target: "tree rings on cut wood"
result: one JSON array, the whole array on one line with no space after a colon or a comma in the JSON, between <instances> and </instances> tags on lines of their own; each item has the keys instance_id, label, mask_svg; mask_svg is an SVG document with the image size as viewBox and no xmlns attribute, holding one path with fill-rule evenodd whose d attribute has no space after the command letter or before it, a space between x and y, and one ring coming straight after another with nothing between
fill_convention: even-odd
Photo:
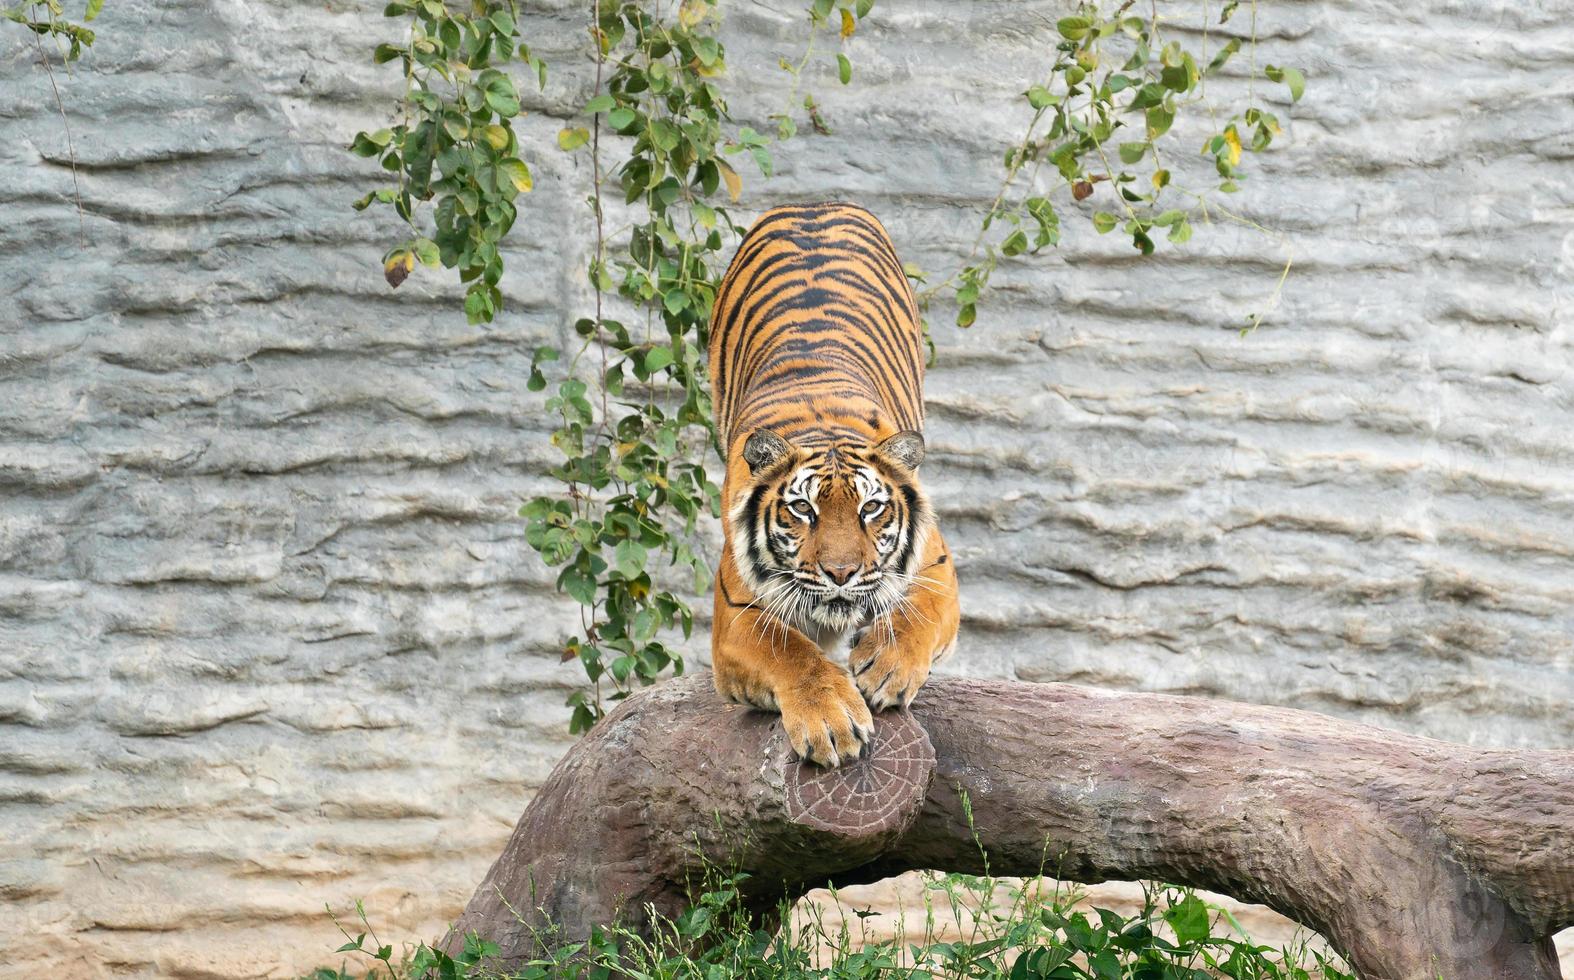
<instances>
[{"instance_id":1,"label":"tree rings on cut wood","mask_svg":"<svg viewBox=\"0 0 1574 980\"><path fill-rule=\"evenodd\" d=\"M904 829L915 816L926 795L936 760L930 739L908 711L887 711L875 716L875 730L868 752L861 758L830 770L794 759L781 732L776 737L781 745L786 812L793 823L846 837L862 838Z\"/></svg>"}]
</instances>

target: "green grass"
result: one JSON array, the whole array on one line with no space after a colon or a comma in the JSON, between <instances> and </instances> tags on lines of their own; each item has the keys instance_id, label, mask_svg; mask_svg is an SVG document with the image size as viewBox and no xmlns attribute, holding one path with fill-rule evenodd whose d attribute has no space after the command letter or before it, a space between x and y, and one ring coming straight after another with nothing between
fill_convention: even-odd
<instances>
[{"instance_id":1,"label":"green grass","mask_svg":"<svg viewBox=\"0 0 1574 980\"><path fill-rule=\"evenodd\" d=\"M1191 890L1158 885L1145 886L1142 906L1132 915L1077 906L1082 894L1059 885L1044 895L1033 881L1023 885L993 878L952 874L927 877L918 939L905 942L871 936L869 911L851 911L840 924L829 928L815 906L794 918L783 905L779 931L762 930L741 908L736 887L742 876L713 876L696 902L675 919L659 918L646 936L614 924L598 929L587 942L562 942L541 934L539 956L512 974L499 974L481 964L496 948L471 935L457 958L422 945L398 955L377 941L357 904L358 935L350 934L340 952L360 960L339 970L321 969L306 980L417 980L492 980L504 976L521 980L731 980L736 977L781 980L905 980L910 977L968 980L1201 980L1217 977L1257 980L1353 980L1353 976L1304 943L1282 950L1254 944L1227 911L1208 903ZM907 923L901 921L894 933L907 936Z\"/></svg>"}]
</instances>

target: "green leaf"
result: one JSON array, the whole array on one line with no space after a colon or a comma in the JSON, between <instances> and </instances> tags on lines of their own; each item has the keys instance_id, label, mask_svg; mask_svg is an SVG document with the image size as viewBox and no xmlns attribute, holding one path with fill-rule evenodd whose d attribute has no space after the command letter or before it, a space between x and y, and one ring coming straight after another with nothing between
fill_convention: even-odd
<instances>
[{"instance_id":1,"label":"green leaf","mask_svg":"<svg viewBox=\"0 0 1574 980\"><path fill-rule=\"evenodd\" d=\"M1180 902L1171 906L1164 914L1164 918L1173 930L1178 941L1182 943L1191 943L1208 938L1210 933L1209 914L1205 903L1193 893Z\"/></svg>"},{"instance_id":2,"label":"green leaf","mask_svg":"<svg viewBox=\"0 0 1574 980\"><path fill-rule=\"evenodd\" d=\"M1048 89L1041 85L1034 85L1025 93L1030 105L1035 109L1042 109L1060 102L1059 98L1050 93Z\"/></svg>"},{"instance_id":3,"label":"green leaf","mask_svg":"<svg viewBox=\"0 0 1574 980\"><path fill-rule=\"evenodd\" d=\"M1143 85L1131 102L1129 108L1134 111L1162 104L1166 90L1161 84L1149 82Z\"/></svg>"},{"instance_id":4,"label":"green leaf","mask_svg":"<svg viewBox=\"0 0 1574 980\"><path fill-rule=\"evenodd\" d=\"M1150 141L1158 139L1168 132L1174 122L1174 112L1161 105L1148 109L1146 116L1147 135Z\"/></svg>"},{"instance_id":5,"label":"green leaf","mask_svg":"<svg viewBox=\"0 0 1574 980\"><path fill-rule=\"evenodd\" d=\"M1306 83L1304 75L1299 69L1269 65L1265 69L1265 75L1271 80L1277 82L1284 82L1289 87L1292 102L1298 102L1304 93Z\"/></svg>"},{"instance_id":6,"label":"green leaf","mask_svg":"<svg viewBox=\"0 0 1574 980\"><path fill-rule=\"evenodd\" d=\"M585 113L593 114L610 111L615 107L616 103L612 96L605 94L601 94L596 96L587 102L584 108Z\"/></svg>"},{"instance_id":7,"label":"green leaf","mask_svg":"<svg viewBox=\"0 0 1574 980\"><path fill-rule=\"evenodd\" d=\"M1056 25L1058 31L1063 37L1074 41L1081 40L1087 36L1092 26L1092 22L1088 17L1074 16L1060 19Z\"/></svg>"},{"instance_id":8,"label":"green leaf","mask_svg":"<svg viewBox=\"0 0 1574 980\"><path fill-rule=\"evenodd\" d=\"M1124 142L1119 145L1119 155L1122 162L1126 164L1134 164L1140 161L1147 152L1148 144L1141 142Z\"/></svg>"},{"instance_id":9,"label":"green leaf","mask_svg":"<svg viewBox=\"0 0 1574 980\"><path fill-rule=\"evenodd\" d=\"M571 565L564 568L558 579L558 588L573 598L582 605L591 606L595 604L597 582L595 577L585 572L576 565Z\"/></svg>"},{"instance_id":10,"label":"green leaf","mask_svg":"<svg viewBox=\"0 0 1574 980\"><path fill-rule=\"evenodd\" d=\"M1088 964L1097 980L1120 980L1124 976L1122 967L1115 953L1109 949L1104 949L1091 958Z\"/></svg>"},{"instance_id":11,"label":"green leaf","mask_svg":"<svg viewBox=\"0 0 1574 980\"><path fill-rule=\"evenodd\" d=\"M92 21L98 16L102 9L104 0L88 0L86 11L84 17L84 21Z\"/></svg>"},{"instance_id":12,"label":"green leaf","mask_svg":"<svg viewBox=\"0 0 1574 980\"><path fill-rule=\"evenodd\" d=\"M1004 255L1011 256L1019 255L1027 249L1028 243L1026 235L1021 229L1016 229L1002 242L1001 249Z\"/></svg>"},{"instance_id":13,"label":"green leaf","mask_svg":"<svg viewBox=\"0 0 1574 980\"><path fill-rule=\"evenodd\" d=\"M838 65L838 77L844 86L850 82L852 75L852 67L848 58L843 54L838 53L837 57Z\"/></svg>"},{"instance_id":14,"label":"green leaf","mask_svg":"<svg viewBox=\"0 0 1574 980\"><path fill-rule=\"evenodd\" d=\"M651 348L644 356L643 365L647 374L652 374L675 361L670 346L659 345Z\"/></svg>"},{"instance_id":15,"label":"green leaf","mask_svg":"<svg viewBox=\"0 0 1574 980\"><path fill-rule=\"evenodd\" d=\"M633 540L625 540L618 543L614 550L614 563L618 571L626 577L631 579L636 577L643 572L647 557L646 549L639 543Z\"/></svg>"},{"instance_id":16,"label":"green leaf","mask_svg":"<svg viewBox=\"0 0 1574 980\"><path fill-rule=\"evenodd\" d=\"M1108 212L1099 211L1092 216L1092 222L1098 233L1103 234L1112 230L1117 225L1117 220L1116 216Z\"/></svg>"},{"instance_id":17,"label":"green leaf","mask_svg":"<svg viewBox=\"0 0 1574 980\"><path fill-rule=\"evenodd\" d=\"M1211 61L1206 70L1206 74L1212 74L1224 66L1234 54L1238 52L1241 46L1241 39L1232 37L1221 49Z\"/></svg>"},{"instance_id":18,"label":"green leaf","mask_svg":"<svg viewBox=\"0 0 1574 980\"><path fill-rule=\"evenodd\" d=\"M423 237L415 240L412 250L418 259L429 268L436 268L440 263L440 250L436 243L429 239Z\"/></svg>"},{"instance_id":19,"label":"green leaf","mask_svg":"<svg viewBox=\"0 0 1574 980\"><path fill-rule=\"evenodd\" d=\"M665 119L657 119L652 121L651 128L651 138L653 143L663 151L670 152L677 148L682 137L681 131L671 122Z\"/></svg>"},{"instance_id":20,"label":"green leaf","mask_svg":"<svg viewBox=\"0 0 1574 980\"><path fill-rule=\"evenodd\" d=\"M350 147L350 151L356 155L369 158L380 155L390 142L392 135L390 130L384 129L371 133L361 132L356 135Z\"/></svg>"},{"instance_id":21,"label":"green leaf","mask_svg":"<svg viewBox=\"0 0 1574 980\"><path fill-rule=\"evenodd\" d=\"M485 83L485 102L497 114L506 118L517 116L522 108L512 82L507 75L498 72L490 76L482 75L487 79Z\"/></svg>"}]
</instances>

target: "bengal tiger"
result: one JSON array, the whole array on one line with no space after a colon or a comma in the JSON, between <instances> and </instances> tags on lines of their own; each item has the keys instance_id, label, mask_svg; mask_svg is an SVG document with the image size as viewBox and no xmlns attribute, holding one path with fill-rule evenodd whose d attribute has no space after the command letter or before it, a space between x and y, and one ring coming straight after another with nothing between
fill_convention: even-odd
<instances>
[{"instance_id":1,"label":"bengal tiger","mask_svg":"<svg viewBox=\"0 0 1574 980\"><path fill-rule=\"evenodd\" d=\"M716 580L711 663L716 689L731 700L780 713L789 742L799 757L831 768L866 753L875 711L910 703L935 664L952 652L960 621L956 571L917 473L926 452L922 429L923 338L915 300L889 237L875 216L854 204L832 203L775 208L763 215L744 237L717 292L708 351L717 432L727 465L723 486L724 548ZM831 659L845 638L850 644L846 667Z\"/></svg>"}]
</instances>

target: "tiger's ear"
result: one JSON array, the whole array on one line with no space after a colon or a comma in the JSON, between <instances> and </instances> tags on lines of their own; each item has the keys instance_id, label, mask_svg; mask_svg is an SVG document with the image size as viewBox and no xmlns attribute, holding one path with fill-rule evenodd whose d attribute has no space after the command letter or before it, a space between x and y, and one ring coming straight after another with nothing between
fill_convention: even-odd
<instances>
[{"instance_id":1,"label":"tiger's ear","mask_svg":"<svg viewBox=\"0 0 1574 980\"><path fill-rule=\"evenodd\" d=\"M876 448L876 452L885 459L908 471L915 471L922 462L925 452L925 444L922 434L913 430L905 430L890 437L879 444Z\"/></svg>"},{"instance_id":2,"label":"tiger's ear","mask_svg":"<svg viewBox=\"0 0 1574 980\"><path fill-rule=\"evenodd\" d=\"M743 451L743 456L750 469L751 474L757 475L773 468L792 453L792 447L784 438L767 429L758 429L753 432L746 441Z\"/></svg>"}]
</instances>

